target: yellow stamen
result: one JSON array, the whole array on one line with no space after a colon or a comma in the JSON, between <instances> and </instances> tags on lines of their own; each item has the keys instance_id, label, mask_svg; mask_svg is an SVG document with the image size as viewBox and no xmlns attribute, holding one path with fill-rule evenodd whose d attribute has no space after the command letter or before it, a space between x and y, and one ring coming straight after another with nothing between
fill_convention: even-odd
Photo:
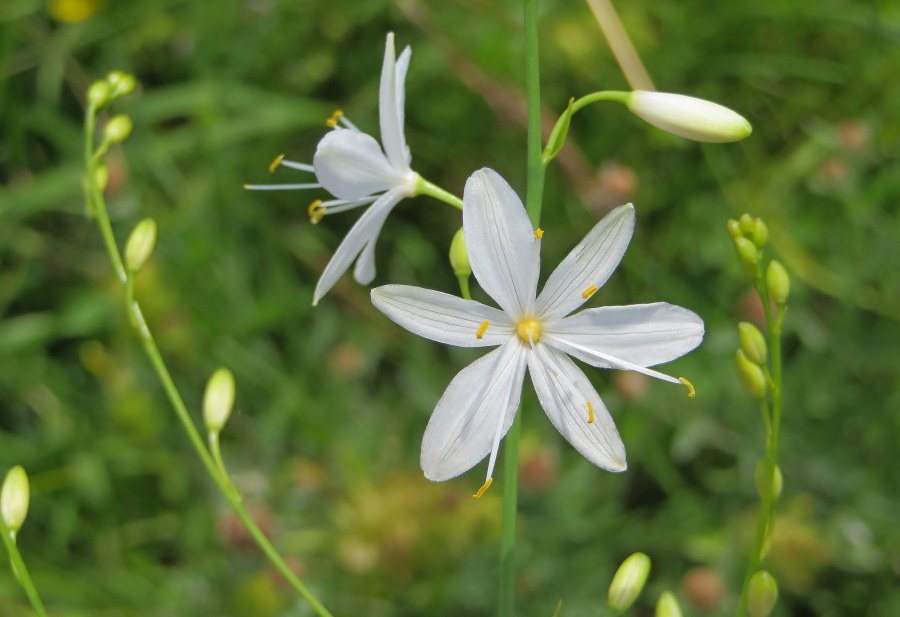
<instances>
[{"instance_id":1,"label":"yellow stamen","mask_svg":"<svg viewBox=\"0 0 900 617\"><path fill-rule=\"evenodd\" d=\"M318 224L324 216L326 212L326 208L321 206L322 200L315 200L311 202L308 208L308 214L313 225L314 224Z\"/></svg>"},{"instance_id":2,"label":"yellow stamen","mask_svg":"<svg viewBox=\"0 0 900 617\"><path fill-rule=\"evenodd\" d=\"M536 239L540 239L544 236L544 232L541 228L537 228L535 231L535 237Z\"/></svg>"},{"instance_id":3,"label":"yellow stamen","mask_svg":"<svg viewBox=\"0 0 900 617\"><path fill-rule=\"evenodd\" d=\"M336 127L340 119L344 115L341 109L337 109L330 118L326 120L326 125L332 128Z\"/></svg>"},{"instance_id":4,"label":"yellow stamen","mask_svg":"<svg viewBox=\"0 0 900 617\"><path fill-rule=\"evenodd\" d=\"M484 320L480 325L476 333L476 339L482 339L484 334L488 328L490 324L489 320Z\"/></svg>"},{"instance_id":5,"label":"yellow stamen","mask_svg":"<svg viewBox=\"0 0 900 617\"><path fill-rule=\"evenodd\" d=\"M588 299L595 294L598 288L594 285L591 285L583 291L581 295L584 299Z\"/></svg>"},{"instance_id":6,"label":"yellow stamen","mask_svg":"<svg viewBox=\"0 0 900 617\"><path fill-rule=\"evenodd\" d=\"M532 344L540 339L542 330L541 325L539 322L533 319L527 319L520 322L517 327L517 334L522 342Z\"/></svg>"},{"instance_id":7,"label":"yellow stamen","mask_svg":"<svg viewBox=\"0 0 900 617\"><path fill-rule=\"evenodd\" d=\"M677 378L689 388L688 398L693 398L697 395L694 387L691 382L687 378L682 377Z\"/></svg>"},{"instance_id":8,"label":"yellow stamen","mask_svg":"<svg viewBox=\"0 0 900 617\"><path fill-rule=\"evenodd\" d=\"M595 419L595 415L593 407L590 401L587 401L588 417L587 424L592 424L593 423Z\"/></svg>"},{"instance_id":9,"label":"yellow stamen","mask_svg":"<svg viewBox=\"0 0 900 617\"><path fill-rule=\"evenodd\" d=\"M473 496L473 498L478 499L484 494L491 485L493 481L493 477L489 477Z\"/></svg>"},{"instance_id":10,"label":"yellow stamen","mask_svg":"<svg viewBox=\"0 0 900 617\"><path fill-rule=\"evenodd\" d=\"M274 173L278 166L279 167L285 156L284 154L278 154L269 165L268 169L270 173Z\"/></svg>"}]
</instances>

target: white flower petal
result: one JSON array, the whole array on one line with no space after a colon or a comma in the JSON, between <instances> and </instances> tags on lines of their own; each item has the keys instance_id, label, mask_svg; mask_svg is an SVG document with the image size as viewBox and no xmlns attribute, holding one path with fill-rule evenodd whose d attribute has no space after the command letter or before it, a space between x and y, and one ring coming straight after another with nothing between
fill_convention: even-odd
<instances>
[{"instance_id":1,"label":"white flower petal","mask_svg":"<svg viewBox=\"0 0 900 617\"><path fill-rule=\"evenodd\" d=\"M514 418L521 394L527 351L516 339L510 341L464 368L451 382L438 402L424 434L421 455L421 465L426 477L434 481L448 480L470 469L490 453L499 426L501 436L506 434Z\"/></svg>"},{"instance_id":2,"label":"white flower petal","mask_svg":"<svg viewBox=\"0 0 900 617\"><path fill-rule=\"evenodd\" d=\"M538 315L547 320L559 319L583 304L593 293L604 284L619 263L631 238L635 222L634 208L630 203L617 208L606 215L567 256L550 276L536 302Z\"/></svg>"},{"instance_id":3,"label":"white flower petal","mask_svg":"<svg viewBox=\"0 0 900 617\"><path fill-rule=\"evenodd\" d=\"M387 285L371 290L372 303L394 322L417 335L446 344L464 347L478 347L499 345L509 341L516 329L504 312L472 300L467 300L445 293L404 285ZM482 326L486 320L489 324L482 332Z\"/></svg>"},{"instance_id":4,"label":"white flower petal","mask_svg":"<svg viewBox=\"0 0 900 617\"><path fill-rule=\"evenodd\" d=\"M646 367L668 362L687 353L699 345L704 336L704 323L698 315L682 307L660 302L649 304L622 306L611 306L588 309L544 326L545 332L632 363ZM602 359L574 349L566 350L577 358L594 366L605 368L617 368Z\"/></svg>"},{"instance_id":5,"label":"white flower petal","mask_svg":"<svg viewBox=\"0 0 900 617\"><path fill-rule=\"evenodd\" d=\"M534 259L537 243L534 231L520 199L506 181L493 170L485 168L474 173L466 183L463 201L463 226L470 263L480 286L514 319L519 319L532 311L534 303L536 274L534 270L538 260Z\"/></svg>"},{"instance_id":6,"label":"white flower petal","mask_svg":"<svg viewBox=\"0 0 900 617\"><path fill-rule=\"evenodd\" d=\"M627 467L624 446L609 412L583 372L563 353L538 342L528 359L529 372L539 400L548 417L557 429L580 453L597 466L610 471L624 471ZM593 422L587 422L591 413L588 404L593 412Z\"/></svg>"},{"instance_id":7,"label":"white flower petal","mask_svg":"<svg viewBox=\"0 0 900 617\"><path fill-rule=\"evenodd\" d=\"M391 165L398 170L408 171L407 156L403 127L402 98L398 100L397 79L398 75L393 33L389 33L387 37L380 84L379 103L380 124L382 141L387 158ZM408 55L404 62L408 65ZM404 65L403 70L405 74L406 67Z\"/></svg>"},{"instance_id":8,"label":"white flower petal","mask_svg":"<svg viewBox=\"0 0 900 617\"><path fill-rule=\"evenodd\" d=\"M395 101L399 120L400 134L403 141L403 145L405 153L405 161L408 167L411 161L411 153L405 141L405 135L404 131L405 121L405 80L410 61L411 53L411 49L408 45L398 58L396 65L396 101Z\"/></svg>"},{"instance_id":9,"label":"white flower petal","mask_svg":"<svg viewBox=\"0 0 900 617\"><path fill-rule=\"evenodd\" d=\"M403 188L395 188L381 195L363 214L353 226L338 248L321 275L314 292L313 305L318 304L319 300L329 291L354 260L366 244L375 241L385 219L393 208L404 196Z\"/></svg>"},{"instance_id":10,"label":"white flower petal","mask_svg":"<svg viewBox=\"0 0 900 617\"><path fill-rule=\"evenodd\" d=\"M377 141L370 135L348 129L338 128L327 133L319 142L313 161L317 178L324 188L340 199L351 201L388 190L400 184L402 180L391 166Z\"/></svg>"}]
</instances>

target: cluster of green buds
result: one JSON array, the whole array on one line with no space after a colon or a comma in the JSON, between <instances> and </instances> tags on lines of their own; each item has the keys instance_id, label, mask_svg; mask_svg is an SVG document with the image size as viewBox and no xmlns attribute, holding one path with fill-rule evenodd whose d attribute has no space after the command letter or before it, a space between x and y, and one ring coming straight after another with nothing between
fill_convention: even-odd
<instances>
[{"instance_id":1,"label":"cluster of green buds","mask_svg":"<svg viewBox=\"0 0 900 617\"><path fill-rule=\"evenodd\" d=\"M110 72L105 79L94 81L87 91L87 112L92 127L97 114L116 100L132 93L138 85L134 75L116 70ZM111 145L124 142L130 135L133 129L133 123L129 116L122 114L112 116L106 121L99 146L93 153L94 183L97 189L102 192L106 187L109 175L108 170L102 159Z\"/></svg>"},{"instance_id":2,"label":"cluster of green buds","mask_svg":"<svg viewBox=\"0 0 900 617\"><path fill-rule=\"evenodd\" d=\"M608 605L617 614L623 614L632 606L644 588L651 569L651 559L645 554L637 551L625 559L619 567L614 575L608 591ZM681 617L682 613L679 605L674 595L667 591L661 594L656 606L655 617Z\"/></svg>"},{"instance_id":3,"label":"cluster of green buds","mask_svg":"<svg viewBox=\"0 0 900 617\"><path fill-rule=\"evenodd\" d=\"M16 465L8 471L0 491L0 511L4 523L9 531L11 540L15 540L16 535L21 528L27 516L30 498L30 490L28 477L23 467Z\"/></svg>"},{"instance_id":4,"label":"cluster of green buds","mask_svg":"<svg viewBox=\"0 0 900 617\"><path fill-rule=\"evenodd\" d=\"M736 353L737 372L740 382L747 392L756 398L763 399L766 395L768 387L764 367L767 361L767 346L762 332L754 325L748 322L739 322L738 327L738 335L740 346Z\"/></svg>"},{"instance_id":5,"label":"cluster of green buds","mask_svg":"<svg viewBox=\"0 0 900 617\"><path fill-rule=\"evenodd\" d=\"M132 93L136 87L137 83L134 75L117 70L109 72L105 79L95 81L89 88L87 94L87 100L88 104L94 111L98 111L117 99L128 95Z\"/></svg>"}]
</instances>

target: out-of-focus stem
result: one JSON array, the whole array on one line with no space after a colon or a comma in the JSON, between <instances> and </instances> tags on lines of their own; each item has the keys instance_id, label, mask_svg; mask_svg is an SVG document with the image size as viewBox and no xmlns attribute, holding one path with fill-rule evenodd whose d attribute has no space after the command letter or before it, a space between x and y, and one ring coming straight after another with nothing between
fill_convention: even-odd
<instances>
[{"instance_id":1,"label":"out-of-focus stem","mask_svg":"<svg viewBox=\"0 0 900 617\"><path fill-rule=\"evenodd\" d=\"M620 67L632 89L654 91L655 87L627 33L613 5L611 0L586 0L592 11Z\"/></svg>"}]
</instances>

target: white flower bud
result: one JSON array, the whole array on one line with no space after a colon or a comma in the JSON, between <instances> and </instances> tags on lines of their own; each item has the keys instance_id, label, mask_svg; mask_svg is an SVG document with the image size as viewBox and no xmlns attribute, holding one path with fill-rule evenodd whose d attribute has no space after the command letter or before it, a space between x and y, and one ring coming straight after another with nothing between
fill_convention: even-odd
<instances>
[{"instance_id":1,"label":"white flower bud","mask_svg":"<svg viewBox=\"0 0 900 617\"><path fill-rule=\"evenodd\" d=\"M627 104L632 112L650 124L670 133L699 142L723 143L741 140L749 136L753 130L750 123L741 115L722 105L701 99L684 95L658 92L635 91L630 94Z\"/></svg>"},{"instance_id":2,"label":"white flower bud","mask_svg":"<svg viewBox=\"0 0 900 617\"><path fill-rule=\"evenodd\" d=\"M219 433L224 427L231 413L234 401L235 387L233 375L229 369L221 368L214 372L209 380L204 394L203 411L205 425L210 433Z\"/></svg>"},{"instance_id":3,"label":"white flower bud","mask_svg":"<svg viewBox=\"0 0 900 617\"><path fill-rule=\"evenodd\" d=\"M19 531L26 518L29 506L30 492L28 477L24 469L17 465L7 472L0 494L0 509L5 524L13 534Z\"/></svg>"}]
</instances>

